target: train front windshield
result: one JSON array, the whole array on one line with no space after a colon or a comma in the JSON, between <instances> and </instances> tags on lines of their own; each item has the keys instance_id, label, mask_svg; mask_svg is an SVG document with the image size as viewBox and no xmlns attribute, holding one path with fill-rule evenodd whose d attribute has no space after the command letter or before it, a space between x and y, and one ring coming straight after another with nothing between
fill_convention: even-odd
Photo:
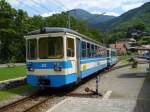
<instances>
[{"instance_id":1,"label":"train front windshield","mask_svg":"<svg viewBox=\"0 0 150 112\"><path fill-rule=\"evenodd\" d=\"M63 38L61 37L50 37L48 38L43 38L39 39L39 58L42 59L58 59L63 58Z\"/></svg>"},{"instance_id":2,"label":"train front windshield","mask_svg":"<svg viewBox=\"0 0 150 112\"><path fill-rule=\"evenodd\" d=\"M64 46L63 48L63 38L61 37L47 37L43 38L40 38L38 41L38 43L36 39L29 39L28 42L28 46L27 57L30 61L31 58L31 60L39 58L40 59L59 59L63 58L64 55L63 50ZM39 48L37 50L37 43L38 45ZM38 53L38 58L37 56Z\"/></svg>"},{"instance_id":3,"label":"train front windshield","mask_svg":"<svg viewBox=\"0 0 150 112\"><path fill-rule=\"evenodd\" d=\"M27 52L27 57L30 61L31 60L37 59L37 40L35 39L29 39L27 42L27 47L28 45Z\"/></svg>"}]
</instances>

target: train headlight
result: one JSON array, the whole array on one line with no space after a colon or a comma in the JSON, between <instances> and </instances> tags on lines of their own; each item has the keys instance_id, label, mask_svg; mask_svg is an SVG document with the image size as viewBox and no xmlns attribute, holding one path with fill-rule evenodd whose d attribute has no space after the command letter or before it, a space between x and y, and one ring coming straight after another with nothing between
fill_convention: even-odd
<instances>
[{"instance_id":1,"label":"train headlight","mask_svg":"<svg viewBox=\"0 0 150 112\"><path fill-rule=\"evenodd\" d=\"M28 62L30 63L27 63L27 67L28 71L34 71L33 67L32 66L32 62Z\"/></svg>"},{"instance_id":2,"label":"train headlight","mask_svg":"<svg viewBox=\"0 0 150 112\"><path fill-rule=\"evenodd\" d=\"M56 71L62 71L62 67L58 64L60 63L55 63L53 68L55 72Z\"/></svg>"}]
</instances>

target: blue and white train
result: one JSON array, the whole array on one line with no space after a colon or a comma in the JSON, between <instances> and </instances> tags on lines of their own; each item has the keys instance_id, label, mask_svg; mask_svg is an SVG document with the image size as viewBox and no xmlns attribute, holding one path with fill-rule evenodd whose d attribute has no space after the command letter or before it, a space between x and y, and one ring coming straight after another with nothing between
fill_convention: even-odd
<instances>
[{"instance_id":1,"label":"blue and white train","mask_svg":"<svg viewBox=\"0 0 150 112\"><path fill-rule=\"evenodd\" d=\"M107 67L109 67L109 68L116 64L118 62L117 53L116 49L108 48L107 51Z\"/></svg>"},{"instance_id":2,"label":"blue and white train","mask_svg":"<svg viewBox=\"0 0 150 112\"><path fill-rule=\"evenodd\" d=\"M27 83L33 85L31 86L50 87L55 88L62 87L67 85L76 83L80 81L84 78L100 70L104 69L113 65L117 63L116 51L112 50L113 49L108 49L100 45L98 42L91 39L77 32L70 29L65 28L53 27L44 27L42 29L30 32L27 36L25 36L26 40L26 44L27 76Z\"/></svg>"}]
</instances>

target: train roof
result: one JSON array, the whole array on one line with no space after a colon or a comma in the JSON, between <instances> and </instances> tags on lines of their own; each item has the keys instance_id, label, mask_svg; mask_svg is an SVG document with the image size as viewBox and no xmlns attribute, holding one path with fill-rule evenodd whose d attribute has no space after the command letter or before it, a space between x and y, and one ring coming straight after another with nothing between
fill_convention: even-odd
<instances>
[{"instance_id":1,"label":"train roof","mask_svg":"<svg viewBox=\"0 0 150 112\"><path fill-rule=\"evenodd\" d=\"M100 45L100 43L99 42L92 39L90 39L90 38L75 31L71 29L59 27L43 27L43 28L33 31L30 32L26 35L35 35L40 34L51 33L55 33L62 32L69 33L79 36L83 38L91 41L96 43Z\"/></svg>"}]
</instances>

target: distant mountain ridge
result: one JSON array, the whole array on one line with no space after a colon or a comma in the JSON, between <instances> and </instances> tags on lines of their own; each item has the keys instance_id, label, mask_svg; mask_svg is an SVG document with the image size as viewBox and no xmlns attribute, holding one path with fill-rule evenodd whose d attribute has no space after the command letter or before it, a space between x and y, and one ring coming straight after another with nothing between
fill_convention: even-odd
<instances>
[{"instance_id":1,"label":"distant mountain ridge","mask_svg":"<svg viewBox=\"0 0 150 112\"><path fill-rule=\"evenodd\" d=\"M80 19L86 21L89 27L96 28L100 29L101 31L118 30L123 30L127 28L128 27L132 27L130 26L134 25L138 23L141 23L145 25L147 30L150 30L150 2L148 2L142 5L142 6L128 11L118 17L105 15L93 14L90 13L82 9L74 9L69 11L69 14L72 16L77 17L75 18Z\"/></svg>"},{"instance_id":2,"label":"distant mountain ridge","mask_svg":"<svg viewBox=\"0 0 150 112\"><path fill-rule=\"evenodd\" d=\"M87 21L87 23L89 27L93 27L97 24L99 23L106 22L114 18L117 18L114 16L112 16L100 14L92 14L82 9L72 9L74 10L70 10L69 13L70 15L76 17L78 19L84 20L86 23Z\"/></svg>"},{"instance_id":3,"label":"distant mountain ridge","mask_svg":"<svg viewBox=\"0 0 150 112\"><path fill-rule=\"evenodd\" d=\"M139 23L144 24L147 30L150 30L150 2L148 2L142 5L142 6L128 11L118 17L112 19L108 21L101 23L100 22L93 27L98 28L104 31L113 30L123 30L134 25Z\"/></svg>"}]
</instances>

